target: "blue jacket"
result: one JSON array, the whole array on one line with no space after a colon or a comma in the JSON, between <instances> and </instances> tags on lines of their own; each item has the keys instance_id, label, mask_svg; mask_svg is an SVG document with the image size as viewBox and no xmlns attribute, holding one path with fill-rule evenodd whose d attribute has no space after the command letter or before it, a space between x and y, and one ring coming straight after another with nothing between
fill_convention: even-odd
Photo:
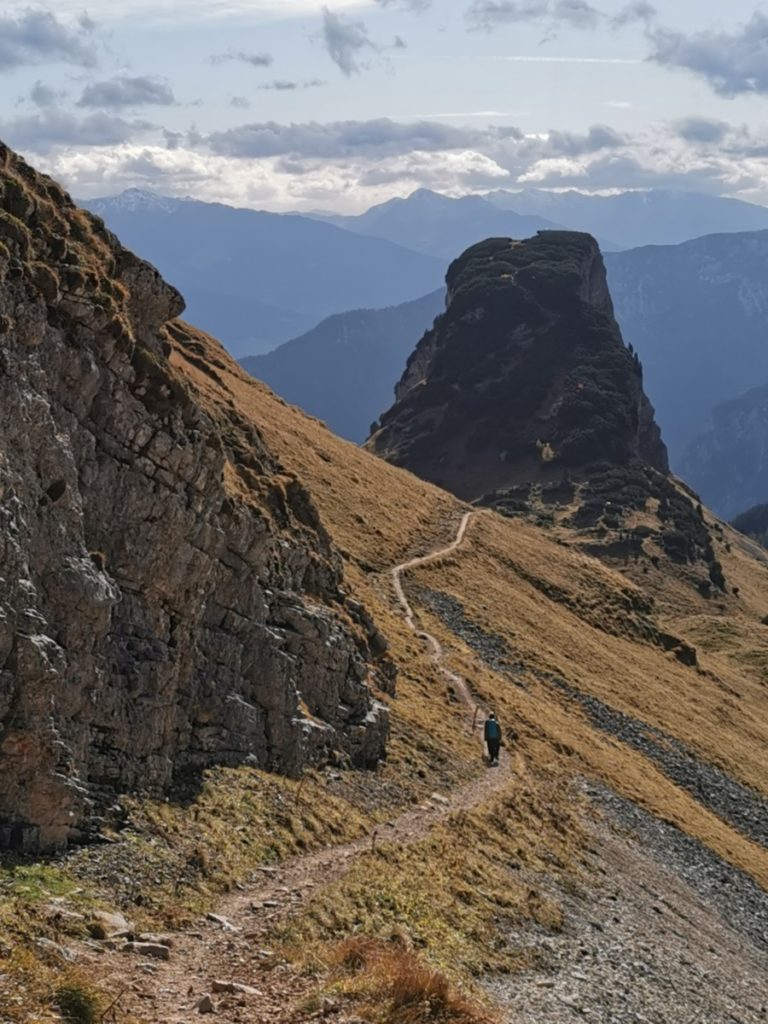
<instances>
[{"instance_id":1,"label":"blue jacket","mask_svg":"<svg viewBox=\"0 0 768 1024\"><path fill-rule=\"evenodd\" d=\"M497 720L488 718L485 723L484 734L485 740L501 740L501 728Z\"/></svg>"}]
</instances>

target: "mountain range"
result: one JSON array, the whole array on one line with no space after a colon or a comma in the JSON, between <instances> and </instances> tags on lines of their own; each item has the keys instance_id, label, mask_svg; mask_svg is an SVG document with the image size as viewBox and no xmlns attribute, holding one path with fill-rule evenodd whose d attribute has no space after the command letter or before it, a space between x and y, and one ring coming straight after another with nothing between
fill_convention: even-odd
<instances>
[{"instance_id":1,"label":"mountain range","mask_svg":"<svg viewBox=\"0 0 768 1024\"><path fill-rule=\"evenodd\" d=\"M533 190L451 198L425 189L385 202L357 216L276 214L171 198L134 188L118 196L86 201L85 206L101 216L112 229L184 291L191 317L202 327L219 335L236 357L258 354L311 329L324 317L352 309L384 307L419 298L438 287L450 259L469 245L492 236L528 237L541 229L561 227L592 232L606 252L649 243L678 242L711 232L739 231L768 228L767 208L735 200L691 193L657 191L631 192L613 196L588 196L575 192L555 193Z\"/></svg>"},{"instance_id":2,"label":"mountain range","mask_svg":"<svg viewBox=\"0 0 768 1024\"><path fill-rule=\"evenodd\" d=\"M672 466L704 490L708 502L723 515L735 514L747 505L734 506L726 494L732 488L720 471L703 469L701 461L712 444L700 445L697 458L686 452L693 440L709 430L713 408L746 392L757 381L768 380L768 231L708 236L673 246L655 246L604 255L616 316L625 339L639 353L644 369L644 380L668 444ZM383 411L414 343L429 327L444 303L440 292L397 310L358 312L329 319L300 339L264 356L244 361L244 365L284 397L317 415L342 435L362 443L368 424ZM731 418L718 416L714 435L724 447L740 444L740 433L728 441L724 432ZM749 421L757 429L758 419L753 415Z\"/></svg>"},{"instance_id":3,"label":"mountain range","mask_svg":"<svg viewBox=\"0 0 768 1024\"><path fill-rule=\"evenodd\" d=\"M542 217L574 230L586 231L596 237L604 250L635 248L647 245L672 245L712 233L730 233L768 229L768 208L736 199L686 191L657 189L628 191L609 195L587 194L573 190L558 192L547 190L528 189L518 192L499 190L486 194L485 199L503 210L511 210L524 215Z\"/></svg>"},{"instance_id":4,"label":"mountain range","mask_svg":"<svg viewBox=\"0 0 768 1024\"><path fill-rule=\"evenodd\" d=\"M439 285L444 272L444 261L405 249L385 239L361 236L306 217L268 213L188 200L171 199L139 190L130 190L119 196L89 201L83 205L101 217L107 225L186 294L189 316L202 328L220 335L234 356L243 356L266 350L310 328L327 315L359 306L386 306L422 296Z\"/></svg>"}]
</instances>

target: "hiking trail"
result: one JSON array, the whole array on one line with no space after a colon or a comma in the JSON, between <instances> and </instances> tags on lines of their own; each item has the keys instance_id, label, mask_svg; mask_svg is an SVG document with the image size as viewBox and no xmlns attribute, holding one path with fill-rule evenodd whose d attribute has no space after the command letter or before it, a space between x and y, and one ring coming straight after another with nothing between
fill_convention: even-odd
<instances>
[{"instance_id":1,"label":"hiking trail","mask_svg":"<svg viewBox=\"0 0 768 1024\"><path fill-rule=\"evenodd\" d=\"M443 665L445 654L443 646L434 635L420 628L416 622L416 615L406 595L401 576L409 570L437 561L455 552L462 544L470 521L478 513L468 510L461 519L455 539L445 547L434 550L425 555L412 558L392 568L390 572L397 600L403 612L406 624L418 637L426 642L433 660L441 672L467 705L473 717L472 728L474 732L476 718L482 707L474 698L466 681L463 677L447 668Z\"/></svg>"},{"instance_id":2,"label":"hiking trail","mask_svg":"<svg viewBox=\"0 0 768 1024\"><path fill-rule=\"evenodd\" d=\"M173 933L167 938L171 945L167 961L129 953L93 942L81 945L78 960L91 965L104 986L117 1000L113 1017L118 1022L128 1015L139 1021L160 1024L190 1024L209 1010L199 1008L207 996L229 1024L294 1024L315 1018L299 1006L316 988L313 980L301 975L267 947L271 931L277 923L301 911L310 902L314 891L344 878L363 854L385 844L407 846L423 840L432 828L447 816L482 804L509 780L513 765L508 756L494 769L444 794L435 792L424 802L375 827L367 836L346 844L325 847L274 866L256 868L251 883L222 898L213 912L198 920L193 929ZM454 553L461 545L474 512L465 512L452 543L400 564L389 571L407 626L428 644L431 657L460 694L475 717L479 708L464 678L444 667L444 648L434 636L420 629L402 584L402 573ZM330 1012L322 1017L329 1024L343 1023L347 1017ZM518 774L526 771L518 755L513 766ZM233 986L245 987L247 991L232 991Z\"/></svg>"}]
</instances>

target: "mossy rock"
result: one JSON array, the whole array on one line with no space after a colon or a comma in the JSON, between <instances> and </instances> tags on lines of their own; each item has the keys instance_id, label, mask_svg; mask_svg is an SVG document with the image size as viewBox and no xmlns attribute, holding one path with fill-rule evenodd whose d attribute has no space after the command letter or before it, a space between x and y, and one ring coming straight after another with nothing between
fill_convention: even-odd
<instances>
[{"instance_id":1,"label":"mossy rock","mask_svg":"<svg viewBox=\"0 0 768 1024\"><path fill-rule=\"evenodd\" d=\"M4 211L23 221L28 221L35 210L36 204L34 197L24 188L22 183L12 178L5 180L0 202Z\"/></svg>"},{"instance_id":2,"label":"mossy rock","mask_svg":"<svg viewBox=\"0 0 768 1024\"><path fill-rule=\"evenodd\" d=\"M59 286L60 284L58 276L55 271L45 264L39 262L31 264L30 269L32 280L35 286L39 291L45 301L48 305L53 305L59 300L60 296Z\"/></svg>"},{"instance_id":3,"label":"mossy rock","mask_svg":"<svg viewBox=\"0 0 768 1024\"><path fill-rule=\"evenodd\" d=\"M25 224L16 217L4 210L0 210L0 240L5 240L7 244L14 245L18 248L22 258L27 257L32 247L32 236Z\"/></svg>"}]
</instances>

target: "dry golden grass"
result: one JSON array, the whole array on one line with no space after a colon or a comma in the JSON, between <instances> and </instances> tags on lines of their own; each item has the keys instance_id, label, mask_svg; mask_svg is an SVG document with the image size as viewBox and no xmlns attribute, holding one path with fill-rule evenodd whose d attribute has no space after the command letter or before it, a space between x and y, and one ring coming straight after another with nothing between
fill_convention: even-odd
<instances>
[{"instance_id":1,"label":"dry golden grass","mask_svg":"<svg viewBox=\"0 0 768 1024\"><path fill-rule=\"evenodd\" d=\"M318 944L340 935L357 934L397 941L419 950L425 961L455 981L521 966L526 957L510 948L508 932L529 921L550 929L560 929L563 914L558 903L532 880L543 875L570 883L581 873L579 865L585 834L580 815L580 805L563 775L532 776L519 764L518 773L506 787L475 809L455 812L409 844L381 845L359 857L344 878L320 891L279 933L282 942L301 960Z\"/></svg>"},{"instance_id":2,"label":"dry golden grass","mask_svg":"<svg viewBox=\"0 0 768 1024\"><path fill-rule=\"evenodd\" d=\"M374 1024L491 1024L495 1019L484 1006L464 995L446 975L424 963L413 950L393 942L388 944L363 936L349 937L322 950L328 975L325 990L342 997L355 1011Z\"/></svg>"},{"instance_id":3,"label":"dry golden grass","mask_svg":"<svg viewBox=\"0 0 768 1024\"><path fill-rule=\"evenodd\" d=\"M768 628L760 622L768 612L768 569L751 556L726 527L716 549L734 593L706 601L670 562L643 574L631 566L610 568L574 547L573 536L561 526L546 530L485 512L475 518L460 552L411 574L413 581L457 597L471 621L503 638L514 658L530 668L557 674L573 686L691 746L701 756L751 787L768 794L765 645ZM194 333L222 362L223 390L185 361L182 344L172 360L213 411L228 400L255 422L288 471L295 472L310 490L326 527L345 555L347 580L357 596L364 600L391 641L391 652L400 669L397 697L391 703L395 728L394 755L403 771L423 765L413 754L415 737L427 737L433 748L449 749L467 772L476 756L462 726L465 713L446 701L445 686L395 608L388 578L380 572L405 558L451 540L464 506L451 496L335 437L321 424L274 396L267 388L227 362L214 341ZM450 664L466 674L484 699L497 705L508 722L521 725L522 749L530 767L590 773L702 841L768 886L768 855L681 790L640 754L595 729L580 710L552 688L529 677L525 691L493 672L422 608L422 619L451 652ZM700 667L688 667L643 637L643 615L633 609L633 594L653 599L652 625L696 646Z\"/></svg>"}]
</instances>

